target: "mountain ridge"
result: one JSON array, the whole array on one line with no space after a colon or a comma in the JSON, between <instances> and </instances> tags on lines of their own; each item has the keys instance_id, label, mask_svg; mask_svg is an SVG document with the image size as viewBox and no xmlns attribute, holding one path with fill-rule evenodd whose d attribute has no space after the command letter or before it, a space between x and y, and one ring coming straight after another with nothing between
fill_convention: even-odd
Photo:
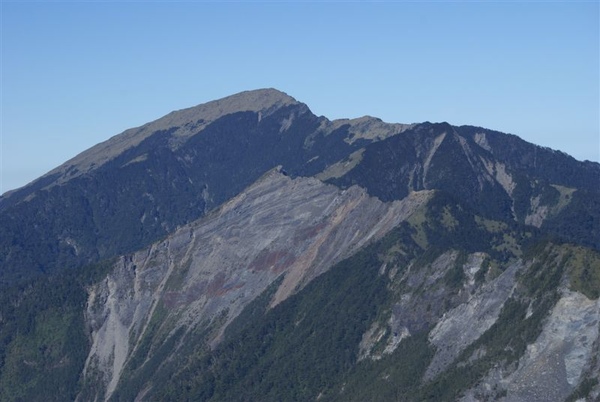
<instances>
[{"instance_id":1,"label":"mountain ridge","mask_svg":"<svg viewBox=\"0 0 600 402\"><path fill-rule=\"evenodd\" d=\"M25 187L0 200L0 247L8 247L0 256L0 283L7 265L19 276L28 276L27 272L54 270L56 265L71 266L117 255L146 245L186 222L197 218L245 188L268 170L280 165L293 176L317 175L338 186L348 186L356 182L384 201L399 199L416 190L442 188L486 209L484 213L555 226L554 232L562 232L565 220L552 223L554 218L568 215L571 196L594 217L597 200L594 183L600 181L600 164L579 162L568 156L530 144L514 136L467 126L455 127L447 123L389 124L374 118L330 121L312 114L307 106L276 90L268 89L245 92L170 114L138 129L131 129L78 155L91 170L80 170L70 161ZM188 117L204 110L221 117L206 125ZM600 227L594 222L586 244L600 249ZM127 142L131 135L142 142L126 149L119 145L110 150L113 143ZM590 225L579 218L565 236L573 238L579 225ZM58 250L58 258L42 258L48 248ZM176 119L187 123L166 128L165 122ZM558 203L560 209L544 205L545 198ZM32 228L21 238L22 223ZM544 181L537 181L524 172L533 172ZM444 132L454 134L435 144ZM36 210L47 212L41 217L31 213ZM593 193L586 195L576 188L585 188ZM129 197L136 192L143 195L141 199ZM95 166L98 154L104 163ZM557 190L551 185L560 185L566 189ZM122 231L111 233L120 226Z\"/></svg>"},{"instance_id":2,"label":"mountain ridge","mask_svg":"<svg viewBox=\"0 0 600 402\"><path fill-rule=\"evenodd\" d=\"M332 120L314 115L306 105L274 89L247 92L172 113L114 138L60 166L52 172L0 201L0 400L86 400L322 401L480 401L491 400L543 402L600 398L600 365L594 357L600 343L600 164L578 161L562 153L531 144L515 136L473 126L453 126L448 123L390 124L373 117Z\"/></svg>"},{"instance_id":3,"label":"mountain ridge","mask_svg":"<svg viewBox=\"0 0 600 402\"><path fill-rule=\"evenodd\" d=\"M90 169L97 168L126 150L139 144L154 133L173 127L180 127L201 121L200 127L209 123L225 115L245 111L266 112L279 107L299 103L293 98L283 92L271 88L261 89L241 92L221 99L207 102L191 107L173 111L156 120L138 127L128 129L86 150L45 174L35 181L56 175L69 175L69 178L88 172ZM16 189L2 195L8 197L21 189ZM185 138L191 132L184 132L177 135Z\"/></svg>"}]
</instances>

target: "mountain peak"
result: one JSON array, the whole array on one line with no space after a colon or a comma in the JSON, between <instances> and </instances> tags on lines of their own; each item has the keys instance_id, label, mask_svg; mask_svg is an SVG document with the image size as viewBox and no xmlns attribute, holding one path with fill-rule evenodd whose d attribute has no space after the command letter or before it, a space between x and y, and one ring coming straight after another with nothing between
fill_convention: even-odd
<instances>
[{"instance_id":1,"label":"mountain peak","mask_svg":"<svg viewBox=\"0 0 600 402\"><path fill-rule=\"evenodd\" d=\"M126 150L138 145L144 140L159 131L175 128L178 130L173 134L177 139L173 144L180 143L214 121L226 115L241 112L261 112L263 117L280 108L291 105L304 105L282 91L271 88L246 91L188 108L174 111L154 121L139 127L129 129L87 150L46 174L45 176L59 175L59 181L64 181L89 170L98 167L111 160ZM64 177L66 171L77 172L68 177Z\"/></svg>"},{"instance_id":2,"label":"mountain peak","mask_svg":"<svg viewBox=\"0 0 600 402\"><path fill-rule=\"evenodd\" d=\"M188 108L171 112L165 116L145 126L148 130L155 131L172 127L179 127L191 122L202 120L207 123L229 114L248 111L255 112L267 112L282 107L294 104L300 104L295 99L281 91L271 88L266 88L241 92L236 94Z\"/></svg>"},{"instance_id":3,"label":"mountain peak","mask_svg":"<svg viewBox=\"0 0 600 402\"><path fill-rule=\"evenodd\" d=\"M272 109L270 108L285 106L298 103L294 98L279 90L272 88L263 88L254 90L244 91L215 101L209 102L203 105L219 106L231 112L236 111L258 111Z\"/></svg>"}]
</instances>

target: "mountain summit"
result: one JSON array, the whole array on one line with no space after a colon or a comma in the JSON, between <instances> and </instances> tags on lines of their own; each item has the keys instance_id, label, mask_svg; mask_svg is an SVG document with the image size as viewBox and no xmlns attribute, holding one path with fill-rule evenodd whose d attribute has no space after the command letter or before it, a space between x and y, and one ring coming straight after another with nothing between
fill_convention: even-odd
<instances>
[{"instance_id":1,"label":"mountain summit","mask_svg":"<svg viewBox=\"0 0 600 402\"><path fill-rule=\"evenodd\" d=\"M352 401L377 400L440 401L573 401L600 398L600 364L596 358L600 345L600 164L578 161L563 153L528 143L515 136L483 128L445 123L390 124L373 117L332 120L314 115L306 105L278 90L261 88L175 112L96 145L0 201L0 400L51 400Z\"/></svg>"},{"instance_id":2,"label":"mountain summit","mask_svg":"<svg viewBox=\"0 0 600 402\"><path fill-rule=\"evenodd\" d=\"M284 93L275 89L260 89L242 92L231 96L192 107L172 112L161 118L137 128L132 128L101 143L85 151L51 171L34 182L45 182L49 178L58 183L62 183L74 177L98 168L128 150L135 147L152 135L163 130L171 130L174 137L181 141L197 133L203 127L226 115L241 112L255 112L265 116L281 107L298 104L296 100Z\"/></svg>"}]
</instances>

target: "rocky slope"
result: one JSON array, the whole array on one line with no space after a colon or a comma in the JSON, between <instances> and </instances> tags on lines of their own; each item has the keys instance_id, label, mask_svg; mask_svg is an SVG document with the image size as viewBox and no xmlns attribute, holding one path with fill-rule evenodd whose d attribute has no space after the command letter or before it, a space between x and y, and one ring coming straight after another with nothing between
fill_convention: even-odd
<instances>
[{"instance_id":1,"label":"rocky slope","mask_svg":"<svg viewBox=\"0 0 600 402\"><path fill-rule=\"evenodd\" d=\"M532 249L522 248L521 231L507 229L491 234L486 227L490 222L453 212L437 215L434 211L435 197L394 230L317 278L301 291L265 313L259 309L260 320L248 324L210 352L198 352L197 359L165 381L168 386L147 393L148 399L234 401L262 399L363 401L367 400L452 401L456 400L561 401L580 393L590 401L599 396L596 352L599 343L598 296L589 292L600 287L600 277L595 276L590 287L580 287L583 272L600 268L600 255L588 250L549 243ZM464 247L459 237L466 232L494 243L500 238L511 237L517 244L509 258L489 247ZM425 229L428 242L449 242L446 251L420 247L417 243L422 211L428 224L440 223L437 228ZM115 400L133 398L136 393L120 392ZM451 215L459 225L452 227L442 224Z\"/></svg>"},{"instance_id":2,"label":"rocky slope","mask_svg":"<svg viewBox=\"0 0 600 402\"><path fill-rule=\"evenodd\" d=\"M117 385L124 367L133 360L144 342L150 342L150 353L143 355L143 362L152 359L152 349L176 335L182 337L188 331L200 331L210 327L206 342L213 347L218 344L227 325L254 299L278 278L282 279L271 300L271 306L278 304L333 265L371 241L377 240L403 221L428 200L429 192L415 193L401 201L386 204L368 195L357 186L343 191L312 178L291 179L273 170L242 193L202 220L181 228L165 240L137 253L120 258L111 274L102 282L91 288L86 315L93 341L84 371L84 381L95 383L102 381L107 388L98 395L85 394L84 400L110 397ZM143 370L144 362L136 370Z\"/></svg>"}]
</instances>

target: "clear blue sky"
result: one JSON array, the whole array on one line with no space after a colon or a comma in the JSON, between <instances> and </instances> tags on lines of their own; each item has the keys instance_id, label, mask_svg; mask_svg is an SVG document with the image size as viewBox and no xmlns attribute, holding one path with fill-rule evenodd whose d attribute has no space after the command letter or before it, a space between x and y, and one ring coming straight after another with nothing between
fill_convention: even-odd
<instances>
[{"instance_id":1,"label":"clear blue sky","mask_svg":"<svg viewBox=\"0 0 600 402\"><path fill-rule=\"evenodd\" d=\"M246 90L267 87L276 87L308 105L314 113L331 119L369 114L390 122L447 121L454 125L471 124L515 134L528 141L567 152L579 160L600 160L599 2L378 2L374 3L312 2L125 2L14 2L3 0L2 8L2 164L0 193L24 185L87 148L125 130L149 122L169 112Z\"/></svg>"}]
</instances>

